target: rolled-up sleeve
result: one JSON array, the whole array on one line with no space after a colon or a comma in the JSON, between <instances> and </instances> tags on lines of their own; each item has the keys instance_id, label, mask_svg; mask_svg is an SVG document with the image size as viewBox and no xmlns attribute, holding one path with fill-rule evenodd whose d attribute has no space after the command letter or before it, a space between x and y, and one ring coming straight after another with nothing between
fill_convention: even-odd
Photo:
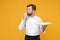
<instances>
[{"instance_id":1,"label":"rolled-up sleeve","mask_svg":"<svg viewBox=\"0 0 60 40\"><path fill-rule=\"evenodd\" d=\"M19 24L18 29L21 30L25 27L26 23L25 20L22 19L21 23Z\"/></svg>"},{"instance_id":2,"label":"rolled-up sleeve","mask_svg":"<svg viewBox=\"0 0 60 40\"><path fill-rule=\"evenodd\" d=\"M40 32L44 33L46 32L46 30L43 32L43 28L41 24L40 23L42 23L42 19L40 17L40 22L39 21L40 26Z\"/></svg>"},{"instance_id":3,"label":"rolled-up sleeve","mask_svg":"<svg viewBox=\"0 0 60 40\"><path fill-rule=\"evenodd\" d=\"M41 24L40 23L42 23L42 19L40 17L39 21L40 28L40 32L43 32L43 29Z\"/></svg>"}]
</instances>

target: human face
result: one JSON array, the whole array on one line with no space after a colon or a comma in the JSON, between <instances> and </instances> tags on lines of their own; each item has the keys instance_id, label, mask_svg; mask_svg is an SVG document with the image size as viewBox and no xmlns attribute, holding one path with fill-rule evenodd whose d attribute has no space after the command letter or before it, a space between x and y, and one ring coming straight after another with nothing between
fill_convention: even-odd
<instances>
[{"instance_id":1,"label":"human face","mask_svg":"<svg viewBox=\"0 0 60 40\"><path fill-rule=\"evenodd\" d=\"M30 16L33 14L32 6L28 6L30 7L27 7L27 15Z\"/></svg>"}]
</instances>

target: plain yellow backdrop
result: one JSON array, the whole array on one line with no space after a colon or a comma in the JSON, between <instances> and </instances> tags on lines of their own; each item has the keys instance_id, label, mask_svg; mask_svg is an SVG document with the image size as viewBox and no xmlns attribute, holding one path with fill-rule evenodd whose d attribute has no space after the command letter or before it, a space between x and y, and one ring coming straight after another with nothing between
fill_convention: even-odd
<instances>
[{"instance_id":1,"label":"plain yellow backdrop","mask_svg":"<svg viewBox=\"0 0 60 40\"><path fill-rule=\"evenodd\" d=\"M23 29L22 31L18 30L18 26L20 23L23 17L23 13L26 11L26 7L27 5L32 3L36 5L37 7L36 13L35 14L40 17L41 17L44 22L47 21L52 22L52 24L51 25L47 25L49 26L45 29L47 30L45 34L40 33L41 40L60 40L60 0L0 0L0 40L24 40L25 32Z\"/></svg>"}]
</instances>

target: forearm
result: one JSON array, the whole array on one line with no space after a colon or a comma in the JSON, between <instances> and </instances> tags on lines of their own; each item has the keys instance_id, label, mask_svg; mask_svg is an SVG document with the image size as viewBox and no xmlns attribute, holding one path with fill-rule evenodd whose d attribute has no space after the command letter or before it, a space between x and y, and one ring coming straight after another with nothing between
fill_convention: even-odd
<instances>
[{"instance_id":1,"label":"forearm","mask_svg":"<svg viewBox=\"0 0 60 40\"><path fill-rule=\"evenodd\" d=\"M43 27L43 32L44 32L46 28Z\"/></svg>"},{"instance_id":2,"label":"forearm","mask_svg":"<svg viewBox=\"0 0 60 40\"><path fill-rule=\"evenodd\" d=\"M26 25L26 20L24 19L22 19L21 23L19 25L19 30L22 30Z\"/></svg>"},{"instance_id":3,"label":"forearm","mask_svg":"<svg viewBox=\"0 0 60 40\"><path fill-rule=\"evenodd\" d=\"M47 25L43 25L45 26L41 26L43 27L42 29L43 33L46 29Z\"/></svg>"}]
</instances>

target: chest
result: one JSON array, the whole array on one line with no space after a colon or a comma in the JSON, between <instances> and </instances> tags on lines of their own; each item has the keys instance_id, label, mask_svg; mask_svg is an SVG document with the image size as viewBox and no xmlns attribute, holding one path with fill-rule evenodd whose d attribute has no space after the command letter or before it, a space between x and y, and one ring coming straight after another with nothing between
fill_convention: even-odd
<instances>
[{"instance_id":1,"label":"chest","mask_svg":"<svg viewBox=\"0 0 60 40\"><path fill-rule=\"evenodd\" d=\"M36 18L29 18L28 20L27 18L26 24L28 25L32 25L36 26L39 25L39 20Z\"/></svg>"}]
</instances>

